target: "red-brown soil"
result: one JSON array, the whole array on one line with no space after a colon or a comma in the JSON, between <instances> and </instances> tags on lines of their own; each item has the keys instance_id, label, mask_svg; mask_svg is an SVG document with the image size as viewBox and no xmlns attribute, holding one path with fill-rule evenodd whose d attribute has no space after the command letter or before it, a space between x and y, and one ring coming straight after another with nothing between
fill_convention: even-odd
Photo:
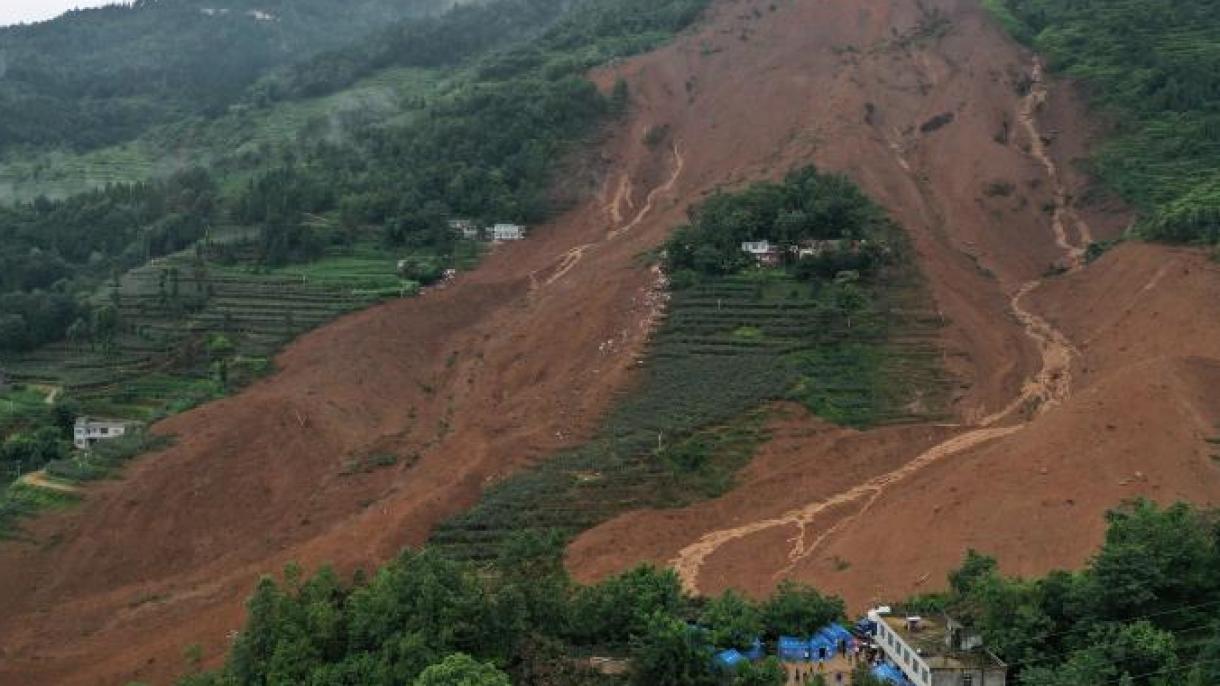
<instances>
[{"instance_id":1,"label":"red-brown soil","mask_svg":"<svg viewBox=\"0 0 1220 686\"><path fill-rule=\"evenodd\" d=\"M1081 561L1099 538L1103 509L1134 493L1208 501L1220 480L1202 441L1217 398L1217 269L1192 254L1142 246L1119 249L1094 266L1048 282L1017 300L1027 317L1013 313L1013 296L1064 256L1046 211L1057 190L1020 127L1022 101L1014 86L1033 61L989 22L973 0L787 0L775 2L719 1L703 24L671 45L594 76L605 87L621 76L631 85L633 112L605 141L589 178L589 198L523 243L503 246L476 271L422 298L379 306L307 335L278 358L279 373L236 396L162 423L157 430L181 437L172 449L134 464L120 480L88 489L84 505L31 524L35 542L0 545L0 684L166 683L183 668L182 649L197 642L214 665L243 619L242 602L258 576L292 562L373 567L405 545L422 543L436 522L471 505L488 484L588 435L615 396L626 387L658 307L655 276L638 256L659 243L693 202L717 187L777 175L808 161L852 175L905 225L945 321L946 362L961 381L954 406L963 426L891 428L862 433L825 426L790 409L733 494L684 511L630 514L579 538L569 553L572 569L586 579L648 559L668 563L704 535L802 510L806 535L793 547L794 526L770 526L712 549L688 581L705 592L733 585L761 593L782 573L824 585L856 602L936 585L968 544L1001 554L1009 570L1032 571ZM1001 415L1041 369L1048 344L1029 336L1030 318L1040 316L1080 352L1071 361L1071 393L1026 424L1025 408ZM1079 104L1052 94L1047 108L1062 123L1051 152L1082 149ZM345 476L347 461L387 450L403 457L399 467ZM1122 228L1125 216L1086 217L1097 234ZM950 21L944 35L917 30L930 25L934 9ZM663 144L645 145L648 130L668 126ZM925 133L920 126L947 112L954 121ZM994 183L1012 183L1012 193L987 195ZM1078 245L1074 220L1064 238ZM1065 170L1064 188L1081 182Z\"/></svg>"},{"instance_id":2,"label":"red-brown soil","mask_svg":"<svg viewBox=\"0 0 1220 686\"><path fill-rule=\"evenodd\" d=\"M861 433L830 427L791 409L775 426L777 435L741 475L736 490L715 501L676 511L630 513L583 535L569 549L569 566L581 580L594 580L641 560L675 565L690 589L713 593L731 587L762 595L783 578L799 579L844 596L854 608L940 587L970 546L997 555L1010 573L1033 574L1084 562L1102 539L1105 511L1130 497L1220 503L1220 468L1206 439L1220 432L1220 267L1191 251L1129 244L1084 267L1079 254L1087 239L1117 236L1131 219L1114 200L1075 207L1088 182L1074 164L1095 132L1070 85L1038 87L1027 97L1012 87L1019 74L1036 74L1036 62L992 29L973 1L921 3L944 10L954 26L947 35L904 48L846 54L841 46L866 44L876 10L901 27L899 3L863 3L855 22L835 3L805 3L784 11L804 14L758 32L756 39L770 46L807 22L834 27L831 43L800 35L808 54L838 53L844 62L838 70L804 66L811 90L834 105L827 111L811 104L805 129L836 131L810 153L820 164L848 172L890 207L914 237L936 299L951 322L950 343L964 346L972 388L957 405L962 426L890 428ZM898 158L886 161L869 135L908 132L936 110L957 113L953 122L932 133L889 139ZM880 131L840 120L871 101ZM1024 327L1043 360L1032 364L1022 343L1007 337ZM966 253L996 277L981 279L954 261ZM1061 278L1039 278L1050 265L1073 268ZM738 77L739 95L750 101L753 79ZM983 304L986 295L1013 295L1010 305ZM742 61L733 66L763 75L767 67ZM914 197L899 192L911 184L920 192ZM1008 145L995 140L1006 129Z\"/></svg>"}]
</instances>

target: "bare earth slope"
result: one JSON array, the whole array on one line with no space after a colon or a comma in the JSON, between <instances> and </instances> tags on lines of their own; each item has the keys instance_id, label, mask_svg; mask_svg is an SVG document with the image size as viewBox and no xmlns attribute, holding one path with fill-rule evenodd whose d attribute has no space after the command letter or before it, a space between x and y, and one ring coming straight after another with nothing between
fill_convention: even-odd
<instances>
[{"instance_id":1,"label":"bare earth slope","mask_svg":"<svg viewBox=\"0 0 1220 686\"><path fill-rule=\"evenodd\" d=\"M886 203L916 238L925 270L947 319L968 329L948 332L966 352L973 386L959 404L960 427L905 427L861 433L825 426L795 411L776 422L776 437L741 476L737 490L714 502L677 511L632 513L585 534L569 550L569 565L579 579L594 580L641 559L675 565L689 589L714 593L730 586L763 595L784 578L797 578L845 596L854 608L939 587L969 546L999 555L1005 570L1028 575L1083 562L1101 539L1104 511L1134 496L1220 503L1220 465L1208 440L1220 433L1220 267L1191 252L1148 246L1125 246L1086 268L1080 258L1089 239L1115 235L1129 220L1121 211L1079 210L1070 201L1084 183L1071 161L1088 149L1079 99L1066 87L1045 84L1037 61L997 34L973 1L915 3L803 3L789 11L803 15L757 31L751 42L801 42L810 99L801 130L827 133L810 155L823 165L845 170ZM921 5L927 18L948 19L947 34L905 42L902 32ZM763 99L749 92L772 74L767 65L734 60L734 69L758 72L738 79L744 101ZM882 17L900 32L886 47L871 43L872 22ZM807 25L834 26L828 41L790 33ZM1011 332L1016 326L1041 355L1033 367ZM964 253L995 277L983 279L957 263ZM1008 304L967 306L1002 292L1012 298ZM869 111L869 125L841 121L853 111ZM1051 264L1071 271L1055 279L1040 276ZM830 54L838 55L837 68L812 64ZM955 114L952 123L930 119L937 111ZM891 147L888 161L876 149L882 141Z\"/></svg>"},{"instance_id":2,"label":"bare earth slope","mask_svg":"<svg viewBox=\"0 0 1220 686\"><path fill-rule=\"evenodd\" d=\"M657 313L656 277L638 257L661 242L689 205L716 187L777 175L808 161L852 175L909 230L945 321L946 361L963 382L955 404L962 426L894 428L861 434L822 425L798 413L786 418L734 494L687 511L632 514L581 537L570 551L573 571L586 579L647 559L681 562L690 585L706 592L733 585L761 591L783 573L817 581L858 601L880 589L893 596L942 574L967 544L992 549L1021 571L1080 561L1099 534L1098 514L1118 497L1136 493L1207 500L1220 482L1202 438L1216 404L1217 268L1189 254L1142 246L1119 250L1090 268L1023 290L1082 241L1083 225L1060 207L1060 237L1045 208L1064 200L1072 179L1055 182L1021 121L1025 100L1014 87L1034 63L988 22L973 0L728 0L717 3L704 24L671 46L594 76L606 87L621 75L632 86L633 112L604 143L587 200L522 244L507 246L445 290L357 314L305 337L279 358L280 373L243 393L163 423L157 430L181 436L178 445L131 468L122 480L90 488L83 506L33 523L34 543L0 543L0 684L165 683L182 669L182 648L199 642L210 665L222 656L256 577L291 561L373 567L407 544L419 544L438 521L472 504L487 484L587 436L615 396L631 383L631 367ZM806 535L788 521L691 551L707 536L796 513ZM1073 149L1071 122L1081 120L1075 103L1050 95L1063 136L1050 150ZM401 456L398 467L352 475L348 462L383 452ZM667 125L668 140L650 148L646 132ZM1087 218L1096 234L1125 220ZM1051 410L1031 413L1045 394Z\"/></svg>"}]
</instances>

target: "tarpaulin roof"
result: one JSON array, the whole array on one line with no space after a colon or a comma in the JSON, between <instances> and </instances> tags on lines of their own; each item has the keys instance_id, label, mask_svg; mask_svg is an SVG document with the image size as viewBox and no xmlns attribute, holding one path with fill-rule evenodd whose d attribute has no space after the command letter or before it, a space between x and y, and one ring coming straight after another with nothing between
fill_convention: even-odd
<instances>
[{"instance_id":1,"label":"tarpaulin roof","mask_svg":"<svg viewBox=\"0 0 1220 686\"><path fill-rule=\"evenodd\" d=\"M873 675L892 684L900 685L906 683L905 677L900 670L892 665L886 664L875 666L872 670Z\"/></svg>"},{"instance_id":2,"label":"tarpaulin roof","mask_svg":"<svg viewBox=\"0 0 1220 686\"><path fill-rule=\"evenodd\" d=\"M730 669L735 668L741 663L747 660L745 656L735 649L730 649L716 654L714 661L717 666L723 669Z\"/></svg>"},{"instance_id":3,"label":"tarpaulin roof","mask_svg":"<svg viewBox=\"0 0 1220 686\"><path fill-rule=\"evenodd\" d=\"M833 623L823 629L820 633L829 637L835 640L851 640L853 637L850 632L838 623Z\"/></svg>"},{"instance_id":4,"label":"tarpaulin roof","mask_svg":"<svg viewBox=\"0 0 1220 686\"><path fill-rule=\"evenodd\" d=\"M788 660L798 660L805 659L806 654L809 649L808 641L804 639L788 636L780 636L778 643L778 651L781 658Z\"/></svg>"}]
</instances>

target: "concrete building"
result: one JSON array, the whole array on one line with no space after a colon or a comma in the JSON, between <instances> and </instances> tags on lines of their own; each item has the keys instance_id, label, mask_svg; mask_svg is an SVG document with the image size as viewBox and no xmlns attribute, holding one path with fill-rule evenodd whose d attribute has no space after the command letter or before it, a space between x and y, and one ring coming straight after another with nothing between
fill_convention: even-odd
<instances>
[{"instance_id":1,"label":"concrete building","mask_svg":"<svg viewBox=\"0 0 1220 686\"><path fill-rule=\"evenodd\" d=\"M73 439L74 446L80 450L88 450L99 441L116 439L133 431L137 424L129 421L99 419L83 416L77 418L74 428Z\"/></svg>"},{"instance_id":2,"label":"concrete building","mask_svg":"<svg viewBox=\"0 0 1220 686\"><path fill-rule=\"evenodd\" d=\"M781 251L779 247L770 243L767 239L759 241L748 241L741 244L741 251L750 255L761 265L766 266L778 266L781 262Z\"/></svg>"},{"instance_id":3,"label":"concrete building","mask_svg":"<svg viewBox=\"0 0 1220 686\"><path fill-rule=\"evenodd\" d=\"M482 231L472 220L466 219L455 219L449 221L449 228L456 234L467 240L479 240L482 236Z\"/></svg>"},{"instance_id":4,"label":"concrete building","mask_svg":"<svg viewBox=\"0 0 1220 686\"><path fill-rule=\"evenodd\" d=\"M883 615L875 611L870 613L870 619L877 625L876 642L889 661L898 667L912 683L918 686L1006 686L1007 666L984 647L981 635L947 616L938 620L919 617L903 617Z\"/></svg>"},{"instance_id":5,"label":"concrete building","mask_svg":"<svg viewBox=\"0 0 1220 686\"><path fill-rule=\"evenodd\" d=\"M526 236L526 230L524 226L508 223L499 223L494 226L492 230L492 236L493 240L499 242L523 240Z\"/></svg>"}]
</instances>

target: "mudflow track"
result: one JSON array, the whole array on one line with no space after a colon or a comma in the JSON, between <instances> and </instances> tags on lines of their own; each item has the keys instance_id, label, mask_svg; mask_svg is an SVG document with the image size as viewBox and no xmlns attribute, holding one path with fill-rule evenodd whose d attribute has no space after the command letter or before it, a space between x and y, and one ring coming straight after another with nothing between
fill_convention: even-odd
<instances>
[{"instance_id":1,"label":"mudflow track","mask_svg":"<svg viewBox=\"0 0 1220 686\"><path fill-rule=\"evenodd\" d=\"M1069 162L1085 150L1082 109L1070 91L1052 83L1038 120L1059 133L1045 151L1062 177L1063 198L1018 117L1026 102L1017 91L1033 60L1004 36L972 0L794 0L786 2L722 1L674 44L591 75L603 89L625 78L633 107L559 189L586 199L521 243L499 247L477 270L422 298L381 305L305 336L277 358L278 373L238 395L163 422L156 430L179 436L172 449L136 462L120 480L87 488L81 506L31 522L28 540L0 543L0 684L166 684L183 669L183 648L199 643L207 666L218 664L243 619L243 602L258 577L294 560L311 569L328 561L344 572L383 563L405 545L422 544L435 523L472 505L486 486L589 436L614 398L631 385L634 363L664 302L657 275L641 261L706 193L813 163L852 176L905 226L944 321L945 364L960 381L953 408L963 426L902 426L861 433L824 425L794 410L776 418L773 437L725 497L686 510L629 513L579 538L569 550L570 567L579 578L595 578L645 560L666 563L708 533L779 518L871 484L881 487L799 520L811 540L791 559L799 524L777 525L728 541L704 559L692 584L709 593L731 585L762 593L783 576L812 581L857 603L881 592L891 597L940 579L968 545L999 553L1010 571L1031 572L1084 560L1101 533L1100 513L1129 494L1208 501L1220 490L1220 476L1208 453L1220 386L1218 270L1194 253L1141 246L1118 249L1094 264L1021 292L1064 255L1045 206L1063 210L1084 185ZM1042 413L1009 407L1046 365L1045 347L1075 342L1068 397L1049 382ZM1001 412L975 443L901 477L901 488L879 481ZM1099 237L1110 237L1130 220L1120 209L1078 209ZM369 473L352 466L389 451L399 465ZM1077 222L1064 220L1065 243L1083 245Z\"/></svg>"},{"instance_id":2,"label":"mudflow track","mask_svg":"<svg viewBox=\"0 0 1220 686\"><path fill-rule=\"evenodd\" d=\"M631 512L580 536L568 550L568 566L579 580L593 581L642 561L675 566L689 589L712 594L732 586L761 596L788 577L844 595L853 607L939 587L970 546L998 555L1005 571L1030 575L1084 562L1102 537L1105 511L1131 497L1214 503L1220 500L1220 471L1208 445L1220 416L1220 336L1217 267L1192 251L1128 244L1085 266L1082 257L1090 240L1119 235L1132 218L1116 201L1079 203L1091 181L1078 171L1095 132L1072 85L1046 80L1038 60L1005 38L974 1L934 2L800 2L755 20L748 4L720 17L720 40L701 43L701 59L681 59L681 49L643 58L634 71L656 80L668 106L652 105L693 150L720 149L731 180L771 174L800 159L847 173L884 204L908 231L944 322L945 363L961 380L954 406L957 424L885 427L863 433L828 425L793 407L778 406L771 439L739 475L737 488L717 500L678 510ZM778 143L773 157L754 167L745 151Z\"/></svg>"},{"instance_id":3,"label":"mudflow track","mask_svg":"<svg viewBox=\"0 0 1220 686\"><path fill-rule=\"evenodd\" d=\"M855 519L864 516L886 491L932 465L987 442L1010 435L1022 429L1030 420L1011 426L995 426L1021 409L1033 405L1041 413L1066 399L1070 392L1070 370L1073 353L1071 345L1059 331L1023 306L1023 300L1043 284L1038 278L1022 285L1011 299L1012 311L1041 352L1042 365L1037 374L1024 384L1018 396L1003 409L982 419L974 429L934 445L901 467L836 495L774 518L709 533L681 551L671 563L689 592L699 593L698 580L704 561L730 541L778 527L795 526L797 531L788 554L789 564L779 572L785 577L797 564L813 555L827 538ZM1079 269L1084 249L1068 244L1063 223L1069 212L1066 202L1068 195L1056 172L1055 163L1047 156L1037 126L1036 111L1046 98L1046 88L1042 80L1040 63L1035 62L1032 71L1032 88L1021 111L1021 119L1032 140L1031 152L1046 168L1053 185L1055 204L1052 221L1057 244L1061 246L1073 269ZM852 514L841 519L808 544L809 524L824 512L861 501L865 503ZM1089 235L1086 229L1080 235Z\"/></svg>"}]
</instances>

